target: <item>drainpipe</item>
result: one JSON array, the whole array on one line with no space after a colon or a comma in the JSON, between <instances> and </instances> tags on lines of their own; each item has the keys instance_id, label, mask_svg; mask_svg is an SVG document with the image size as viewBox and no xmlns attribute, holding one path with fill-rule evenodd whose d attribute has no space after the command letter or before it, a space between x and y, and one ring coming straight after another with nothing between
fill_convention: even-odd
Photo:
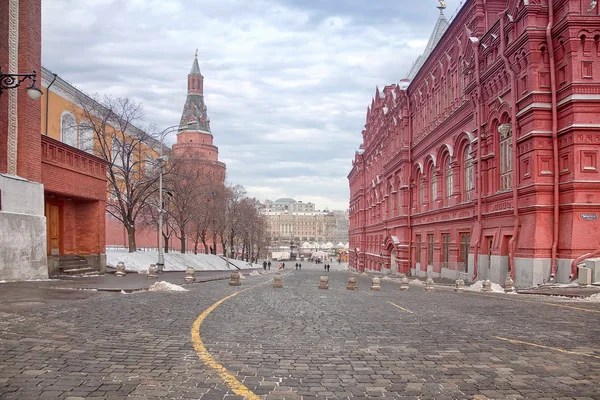
<instances>
[{"instance_id":1,"label":"drainpipe","mask_svg":"<svg viewBox=\"0 0 600 400\"><path fill-rule=\"evenodd\" d=\"M506 69L510 75L511 87L511 91L513 98L513 103L511 109L512 135L512 156L513 178L512 188L513 200L513 208L514 222L513 233L509 242L510 254L509 252L510 277L514 282L515 276L515 265L514 258L519 230L520 220L518 206L518 180L514 178L518 171L517 132L517 118L516 114L517 98L516 79L514 70L511 68L509 60L506 54L505 21L504 19L509 10L506 10L499 14L500 22L501 55L504 61Z\"/></svg>"},{"instance_id":2,"label":"drainpipe","mask_svg":"<svg viewBox=\"0 0 600 400\"><path fill-rule=\"evenodd\" d=\"M474 253L474 272L472 280L476 279L478 275L478 261L479 249L481 242L483 232L482 225L482 183L481 170L482 166L481 155L482 150L481 147L482 138L481 125L481 81L479 59L479 40L476 38L471 38L475 55L475 69L477 89L477 95L475 100L476 118L476 123L478 135L477 142L477 174L476 178L477 186L477 220L479 231Z\"/></svg>"},{"instance_id":3,"label":"drainpipe","mask_svg":"<svg viewBox=\"0 0 600 400\"><path fill-rule=\"evenodd\" d=\"M49 110L50 92L50 88L53 84L57 78L57 74L55 72L53 75L53 79L46 89L46 93L45 116L45 126L44 135L48 136L48 122L49 118L48 114Z\"/></svg>"},{"instance_id":4,"label":"drainpipe","mask_svg":"<svg viewBox=\"0 0 600 400\"><path fill-rule=\"evenodd\" d=\"M553 182L553 239L551 251L551 274L550 279L554 281L557 270L557 252L559 232L559 164L558 160L557 111L557 93L555 69L554 49L551 32L554 25L554 19L553 0L548 0L548 24L546 30L546 37L548 49L550 68L551 101L552 113L552 133L554 177ZM575 265L575 269L572 268L570 279L574 279L577 275L577 269Z\"/></svg>"}]
</instances>

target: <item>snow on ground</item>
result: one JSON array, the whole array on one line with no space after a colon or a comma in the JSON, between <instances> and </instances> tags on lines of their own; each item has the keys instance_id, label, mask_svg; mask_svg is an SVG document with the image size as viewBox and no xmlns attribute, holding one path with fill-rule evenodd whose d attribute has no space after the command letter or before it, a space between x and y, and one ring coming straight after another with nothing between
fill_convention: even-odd
<instances>
[{"instance_id":1,"label":"snow on ground","mask_svg":"<svg viewBox=\"0 0 600 400\"><path fill-rule=\"evenodd\" d=\"M229 265L224 257L206 254L196 254L187 253L185 254L173 252L164 254L165 265L164 266L164 271L185 271L188 266L192 266L196 271L219 270L229 270L248 269L253 267L248 263L241 260L235 260L229 259ZM126 249L107 249L107 266L116 268L118 262L124 262L126 270L142 272L146 272L151 264L156 264L158 257L158 251L154 251L129 253Z\"/></svg>"},{"instance_id":2,"label":"snow on ground","mask_svg":"<svg viewBox=\"0 0 600 400\"><path fill-rule=\"evenodd\" d=\"M465 291L472 291L481 292L483 288L483 282L484 281L480 280L476 282L467 287L465 287ZM491 282L491 291L493 292L500 293L504 293L504 290L499 284Z\"/></svg>"},{"instance_id":3,"label":"snow on ground","mask_svg":"<svg viewBox=\"0 0 600 400\"><path fill-rule=\"evenodd\" d=\"M416 285L424 285L426 284L422 281L418 279L413 279L413 280L409 282L409 284Z\"/></svg>"},{"instance_id":4,"label":"snow on ground","mask_svg":"<svg viewBox=\"0 0 600 400\"><path fill-rule=\"evenodd\" d=\"M256 275L261 275L261 273L257 271L252 271L249 275L255 276Z\"/></svg>"},{"instance_id":5,"label":"snow on ground","mask_svg":"<svg viewBox=\"0 0 600 400\"><path fill-rule=\"evenodd\" d=\"M581 298L573 298L569 299L572 301L581 302L595 302L600 303L600 293L596 293L589 296Z\"/></svg>"},{"instance_id":6,"label":"snow on ground","mask_svg":"<svg viewBox=\"0 0 600 400\"><path fill-rule=\"evenodd\" d=\"M149 287L148 291L189 291L181 286L177 285L164 281L160 281L153 284L153 285Z\"/></svg>"}]
</instances>

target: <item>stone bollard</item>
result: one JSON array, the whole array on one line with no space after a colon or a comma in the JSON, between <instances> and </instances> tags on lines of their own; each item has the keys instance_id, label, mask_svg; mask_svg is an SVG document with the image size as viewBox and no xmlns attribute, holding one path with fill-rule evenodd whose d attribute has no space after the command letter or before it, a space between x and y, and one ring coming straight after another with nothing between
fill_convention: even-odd
<instances>
[{"instance_id":1,"label":"stone bollard","mask_svg":"<svg viewBox=\"0 0 600 400\"><path fill-rule=\"evenodd\" d=\"M346 288L348 290L357 290L358 288L356 284L356 277L353 275L351 275L348 280L348 282Z\"/></svg>"},{"instance_id":2,"label":"stone bollard","mask_svg":"<svg viewBox=\"0 0 600 400\"><path fill-rule=\"evenodd\" d=\"M191 283L195 281L196 279L194 275L195 275L195 271L193 267L189 266L186 270L184 279L186 283Z\"/></svg>"},{"instance_id":3,"label":"stone bollard","mask_svg":"<svg viewBox=\"0 0 600 400\"><path fill-rule=\"evenodd\" d=\"M464 280L462 279L457 279L455 283L455 286L454 291L457 292L464 292Z\"/></svg>"},{"instance_id":4,"label":"stone bollard","mask_svg":"<svg viewBox=\"0 0 600 400\"><path fill-rule=\"evenodd\" d=\"M491 286L491 281L488 279L487 279L483 281L482 288L481 292L490 292L492 291Z\"/></svg>"},{"instance_id":5,"label":"stone bollard","mask_svg":"<svg viewBox=\"0 0 600 400\"><path fill-rule=\"evenodd\" d=\"M118 262L116 269L115 276L123 277L126 276L125 268L125 264L122 262Z\"/></svg>"},{"instance_id":6,"label":"stone bollard","mask_svg":"<svg viewBox=\"0 0 600 400\"><path fill-rule=\"evenodd\" d=\"M426 279L425 286L424 290L427 291L434 291L434 282L432 278L430 277L429 277Z\"/></svg>"},{"instance_id":7,"label":"stone bollard","mask_svg":"<svg viewBox=\"0 0 600 400\"><path fill-rule=\"evenodd\" d=\"M147 279L158 279L157 270L156 264L150 264L150 267L149 267Z\"/></svg>"},{"instance_id":8,"label":"stone bollard","mask_svg":"<svg viewBox=\"0 0 600 400\"><path fill-rule=\"evenodd\" d=\"M326 276L321 276L320 278L319 289L328 289L328 277Z\"/></svg>"},{"instance_id":9,"label":"stone bollard","mask_svg":"<svg viewBox=\"0 0 600 400\"><path fill-rule=\"evenodd\" d=\"M241 285L239 273L237 272L232 272L230 276L230 279L229 286L239 286Z\"/></svg>"},{"instance_id":10,"label":"stone bollard","mask_svg":"<svg viewBox=\"0 0 600 400\"><path fill-rule=\"evenodd\" d=\"M371 290L376 291L380 291L381 289L380 283L380 279L377 277L373 277L372 279Z\"/></svg>"},{"instance_id":11,"label":"stone bollard","mask_svg":"<svg viewBox=\"0 0 600 400\"><path fill-rule=\"evenodd\" d=\"M504 291L507 293L510 293L515 291L514 285L514 281L509 277L506 278L505 283Z\"/></svg>"},{"instance_id":12,"label":"stone bollard","mask_svg":"<svg viewBox=\"0 0 600 400\"><path fill-rule=\"evenodd\" d=\"M405 291L405 290L409 290L409 281L407 277L405 276L403 276L400 282L400 290Z\"/></svg>"},{"instance_id":13,"label":"stone bollard","mask_svg":"<svg viewBox=\"0 0 600 400\"><path fill-rule=\"evenodd\" d=\"M279 272L277 272L274 277L273 286L275 288L283 288L281 276Z\"/></svg>"}]
</instances>

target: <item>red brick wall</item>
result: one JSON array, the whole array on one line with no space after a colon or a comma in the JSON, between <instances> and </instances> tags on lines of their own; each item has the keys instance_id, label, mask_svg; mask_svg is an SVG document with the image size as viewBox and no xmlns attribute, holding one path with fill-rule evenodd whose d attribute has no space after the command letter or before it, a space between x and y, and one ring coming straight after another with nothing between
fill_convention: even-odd
<instances>
[{"instance_id":1,"label":"red brick wall","mask_svg":"<svg viewBox=\"0 0 600 400\"><path fill-rule=\"evenodd\" d=\"M33 181L39 182L41 178L40 147L41 102L30 100L24 90L30 83L26 80L22 86L14 90L18 90L18 148L17 171L18 175ZM34 70L39 73L39 81L41 81L41 0L20 0L19 5L19 38L18 73L29 73ZM7 172L7 165L8 109L8 96L6 91L0 98L0 155L0 172ZM8 1L0 1L0 63L3 73L8 73L8 42L9 8Z\"/></svg>"},{"instance_id":2,"label":"red brick wall","mask_svg":"<svg viewBox=\"0 0 600 400\"><path fill-rule=\"evenodd\" d=\"M37 182L41 181L41 165L40 161L41 151L40 141L41 137L41 100L33 100L29 99L23 86L18 89L18 149L17 172L19 176ZM19 73L29 73L35 70L38 74L38 87L41 83L41 0L19 0L19 55L18 59L19 67ZM24 81L24 87L29 86L29 81Z\"/></svg>"},{"instance_id":3,"label":"red brick wall","mask_svg":"<svg viewBox=\"0 0 600 400\"><path fill-rule=\"evenodd\" d=\"M7 170L7 161L6 157L7 151L8 108L8 96L5 94L0 95L0 173L5 173ZM8 1L0 1L0 67L3 73L6 73L8 69L8 18L9 12Z\"/></svg>"}]
</instances>

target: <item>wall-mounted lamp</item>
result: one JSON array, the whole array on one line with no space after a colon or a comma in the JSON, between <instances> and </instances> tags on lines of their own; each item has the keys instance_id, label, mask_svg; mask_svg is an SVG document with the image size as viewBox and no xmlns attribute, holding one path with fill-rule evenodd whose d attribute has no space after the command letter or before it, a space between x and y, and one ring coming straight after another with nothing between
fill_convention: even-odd
<instances>
[{"instance_id":1,"label":"wall-mounted lamp","mask_svg":"<svg viewBox=\"0 0 600 400\"><path fill-rule=\"evenodd\" d=\"M28 97L33 100L38 100L43 93L37 86L36 81L36 71L34 71L30 74L3 74L0 68L0 96L2 95L3 91L7 89L11 89L19 87L27 78L32 82L30 86L26 89Z\"/></svg>"}]
</instances>

